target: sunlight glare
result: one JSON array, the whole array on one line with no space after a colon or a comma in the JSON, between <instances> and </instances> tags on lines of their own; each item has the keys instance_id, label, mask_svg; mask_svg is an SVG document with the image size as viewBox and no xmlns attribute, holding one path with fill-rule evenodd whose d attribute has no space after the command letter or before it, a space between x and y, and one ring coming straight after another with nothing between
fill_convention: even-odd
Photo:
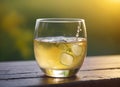
<instances>
[{"instance_id":1,"label":"sunlight glare","mask_svg":"<svg viewBox=\"0 0 120 87\"><path fill-rule=\"evenodd\" d=\"M120 0L109 0L110 2L115 3L120 3Z\"/></svg>"}]
</instances>

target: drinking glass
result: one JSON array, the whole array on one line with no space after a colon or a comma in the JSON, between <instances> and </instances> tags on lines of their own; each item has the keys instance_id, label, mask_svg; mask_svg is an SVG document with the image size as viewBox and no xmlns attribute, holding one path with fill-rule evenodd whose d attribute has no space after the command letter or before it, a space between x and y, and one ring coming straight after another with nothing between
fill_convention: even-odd
<instances>
[{"instance_id":1,"label":"drinking glass","mask_svg":"<svg viewBox=\"0 0 120 87\"><path fill-rule=\"evenodd\" d=\"M34 52L36 60L39 66L44 73L46 75L52 77L68 77L75 76L75 75L78 71L83 63L84 59L86 55L87 43L87 36L85 23L84 19L74 18L40 18L42 19L37 19L36 22L34 36Z\"/></svg>"}]
</instances>

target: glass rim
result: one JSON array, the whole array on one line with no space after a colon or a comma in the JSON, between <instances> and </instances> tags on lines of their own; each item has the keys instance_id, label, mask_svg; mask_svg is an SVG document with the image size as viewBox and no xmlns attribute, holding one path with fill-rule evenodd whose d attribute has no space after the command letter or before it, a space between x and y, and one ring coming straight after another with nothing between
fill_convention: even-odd
<instances>
[{"instance_id":1,"label":"glass rim","mask_svg":"<svg viewBox=\"0 0 120 87\"><path fill-rule=\"evenodd\" d=\"M57 23L61 23L68 22L66 23L71 22L84 22L86 20L79 18L40 18L36 19L36 22L50 22Z\"/></svg>"}]
</instances>

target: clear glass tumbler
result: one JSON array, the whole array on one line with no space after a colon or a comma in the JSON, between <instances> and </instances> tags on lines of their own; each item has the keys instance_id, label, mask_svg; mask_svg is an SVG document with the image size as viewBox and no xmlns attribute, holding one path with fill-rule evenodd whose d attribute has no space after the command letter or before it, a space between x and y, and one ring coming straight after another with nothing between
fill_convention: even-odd
<instances>
[{"instance_id":1,"label":"clear glass tumbler","mask_svg":"<svg viewBox=\"0 0 120 87\"><path fill-rule=\"evenodd\" d=\"M78 71L83 63L83 61L86 55L87 45L87 36L85 23L84 19L72 18L44 18L40 19L37 19L36 22L35 30L34 35L34 52L36 60L41 69L45 74L46 75L52 77L67 77L74 76Z\"/></svg>"}]
</instances>

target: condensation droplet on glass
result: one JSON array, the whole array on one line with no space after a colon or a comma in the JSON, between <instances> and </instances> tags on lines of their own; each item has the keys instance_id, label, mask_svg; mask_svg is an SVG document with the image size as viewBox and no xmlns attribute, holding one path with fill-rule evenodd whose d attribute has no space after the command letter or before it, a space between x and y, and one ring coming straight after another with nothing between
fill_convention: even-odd
<instances>
[{"instance_id":1,"label":"condensation droplet on glass","mask_svg":"<svg viewBox=\"0 0 120 87\"><path fill-rule=\"evenodd\" d=\"M79 25L77 28L76 38L80 37L79 36L79 35L80 29L79 31L80 27Z\"/></svg>"}]
</instances>

